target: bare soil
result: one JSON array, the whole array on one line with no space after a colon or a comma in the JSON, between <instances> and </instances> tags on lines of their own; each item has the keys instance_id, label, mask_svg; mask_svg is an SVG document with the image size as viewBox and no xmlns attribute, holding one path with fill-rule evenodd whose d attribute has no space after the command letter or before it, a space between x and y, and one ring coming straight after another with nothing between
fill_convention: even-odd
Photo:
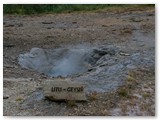
<instances>
[{"instance_id":1,"label":"bare soil","mask_svg":"<svg viewBox=\"0 0 160 120\"><path fill-rule=\"evenodd\" d=\"M3 22L3 78L4 76L3 83L3 111L4 116L31 115L45 116L80 115L106 115L112 116L116 115L155 116L155 13L154 8L144 8L142 9L129 9L125 11L105 11L82 13L49 14L35 15L25 15L21 16L13 15L4 15ZM87 102L77 102L73 101L63 102L55 102L44 99L42 90L40 88L41 82L51 78L43 74L38 73L35 71L22 68L18 63L18 59L19 55L27 52L36 47L46 49L50 49L66 47L72 47L79 45L93 46L110 45L118 46L119 50L117 59L122 61L125 60L125 65L131 58L136 61L134 65L128 65L125 69L125 77L122 77L124 83L114 89L104 92L91 92L87 94L88 100ZM122 69L117 66L113 67L109 78L110 80L115 79L116 74L116 73L123 74L115 69ZM77 80L84 77L75 77ZM94 74L92 73L85 73L88 75ZM138 59L135 55L139 55ZM115 74L111 74L115 70Z\"/></svg>"}]
</instances>

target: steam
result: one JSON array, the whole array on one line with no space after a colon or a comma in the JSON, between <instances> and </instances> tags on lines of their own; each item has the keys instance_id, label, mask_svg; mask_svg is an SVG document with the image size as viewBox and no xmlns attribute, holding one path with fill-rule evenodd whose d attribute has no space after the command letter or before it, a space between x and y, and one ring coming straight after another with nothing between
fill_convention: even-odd
<instances>
[{"instance_id":1,"label":"steam","mask_svg":"<svg viewBox=\"0 0 160 120\"><path fill-rule=\"evenodd\" d=\"M76 74L80 74L87 71L90 67L96 63L98 59L99 59L104 55L109 53L108 49L98 48L94 49L96 48L89 47L89 48L83 46L83 47L78 46L77 48L65 48L53 49L49 50L38 48L32 48L30 52L25 54L20 54L18 60L19 60L19 64L24 68L29 69L43 73L51 77L56 77L60 76L64 77ZM110 50L110 54L112 53L113 51L111 52Z\"/></svg>"},{"instance_id":2,"label":"steam","mask_svg":"<svg viewBox=\"0 0 160 120\"><path fill-rule=\"evenodd\" d=\"M61 49L49 50L47 51L43 49L39 48L32 48L30 52L25 54L20 54L19 59L19 64L24 68L28 69L32 69L41 73L43 73L49 76L54 77L62 76L65 77L69 75L81 73L86 72L89 68L90 64L85 61L84 56L85 56L92 50L86 49Z\"/></svg>"},{"instance_id":3,"label":"steam","mask_svg":"<svg viewBox=\"0 0 160 120\"><path fill-rule=\"evenodd\" d=\"M83 56L84 56L86 51L82 49L77 49L79 50L73 49L69 51L68 52L63 58L58 61L56 65L52 68L50 74L49 72L49 76L55 77L60 76L66 77L66 76L74 74L82 73L88 70L89 64L90 63L87 63L83 60ZM88 66L86 65L88 64Z\"/></svg>"}]
</instances>

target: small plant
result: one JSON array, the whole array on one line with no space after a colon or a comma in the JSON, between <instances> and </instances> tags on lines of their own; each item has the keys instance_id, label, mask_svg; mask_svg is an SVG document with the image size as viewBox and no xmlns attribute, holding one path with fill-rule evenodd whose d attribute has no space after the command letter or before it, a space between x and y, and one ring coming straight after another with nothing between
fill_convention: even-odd
<instances>
[{"instance_id":1,"label":"small plant","mask_svg":"<svg viewBox=\"0 0 160 120\"><path fill-rule=\"evenodd\" d=\"M148 93L144 93L143 96L145 99L150 98L152 96Z\"/></svg>"},{"instance_id":2,"label":"small plant","mask_svg":"<svg viewBox=\"0 0 160 120\"><path fill-rule=\"evenodd\" d=\"M68 106L71 107L77 106L76 105L76 101L74 100L70 100L66 101Z\"/></svg>"},{"instance_id":3,"label":"small plant","mask_svg":"<svg viewBox=\"0 0 160 120\"><path fill-rule=\"evenodd\" d=\"M19 97L17 98L16 99L17 103L18 102L23 100L23 98Z\"/></svg>"},{"instance_id":4,"label":"small plant","mask_svg":"<svg viewBox=\"0 0 160 120\"><path fill-rule=\"evenodd\" d=\"M99 99L98 98L97 94L98 96L97 92L92 92L94 93L89 94L89 100L92 101Z\"/></svg>"},{"instance_id":5,"label":"small plant","mask_svg":"<svg viewBox=\"0 0 160 120\"><path fill-rule=\"evenodd\" d=\"M126 87L122 88L118 91L118 93L120 96L128 98L129 96L129 92L128 88L124 88Z\"/></svg>"}]
</instances>

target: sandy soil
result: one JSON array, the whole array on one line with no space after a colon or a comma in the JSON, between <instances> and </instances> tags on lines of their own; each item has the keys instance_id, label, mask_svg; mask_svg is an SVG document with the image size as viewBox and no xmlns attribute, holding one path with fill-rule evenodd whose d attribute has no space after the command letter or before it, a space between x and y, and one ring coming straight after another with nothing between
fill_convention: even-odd
<instances>
[{"instance_id":1,"label":"sandy soil","mask_svg":"<svg viewBox=\"0 0 160 120\"><path fill-rule=\"evenodd\" d=\"M111 116L118 115L147 115L151 116L155 115L155 59L155 12L153 8L146 8L141 9L131 9L127 11L118 11L110 12L104 11L91 13L78 13L56 14L26 16L4 15L3 22L3 30L4 34L3 47L3 74L4 78L3 83L3 93L4 91L3 100L3 111L5 116L26 115L42 115L46 116L61 115L107 115ZM45 75L31 70L27 70L21 67L18 63L18 56L31 50L31 48L36 47L47 49L52 48L58 48L66 46L74 46L78 45L96 46L105 45L110 45L121 46L119 49L127 54L120 53L124 58L128 55L126 54L132 55L139 52L146 61L138 64L135 69L129 69L129 71L124 79L124 85L113 90L102 93L93 92L87 95L89 101L85 102L77 102L73 101L67 102L53 102L43 98L42 91L39 87L41 82L49 78Z\"/></svg>"}]
</instances>

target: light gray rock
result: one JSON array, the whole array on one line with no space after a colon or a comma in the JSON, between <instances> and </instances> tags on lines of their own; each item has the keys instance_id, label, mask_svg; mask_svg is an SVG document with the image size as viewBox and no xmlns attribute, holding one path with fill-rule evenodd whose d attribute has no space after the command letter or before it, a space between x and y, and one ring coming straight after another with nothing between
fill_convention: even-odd
<instances>
[{"instance_id":1,"label":"light gray rock","mask_svg":"<svg viewBox=\"0 0 160 120\"><path fill-rule=\"evenodd\" d=\"M3 99L8 99L9 97L9 95L5 95L7 94L3 95Z\"/></svg>"},{"instance_id":2,"label":"light gray rock","mask_svg":"<svg viewBox=\"0 0 160 120\"><path fill-rule=\"evenodd\" d=\"M52 100L70 100L81 101L85 101L86 99L84 87L84 84L76 82L72 82L68 80L48 80L44 82L42 86L44 94L44 96Z\"/></svg>"}]
</instances>

